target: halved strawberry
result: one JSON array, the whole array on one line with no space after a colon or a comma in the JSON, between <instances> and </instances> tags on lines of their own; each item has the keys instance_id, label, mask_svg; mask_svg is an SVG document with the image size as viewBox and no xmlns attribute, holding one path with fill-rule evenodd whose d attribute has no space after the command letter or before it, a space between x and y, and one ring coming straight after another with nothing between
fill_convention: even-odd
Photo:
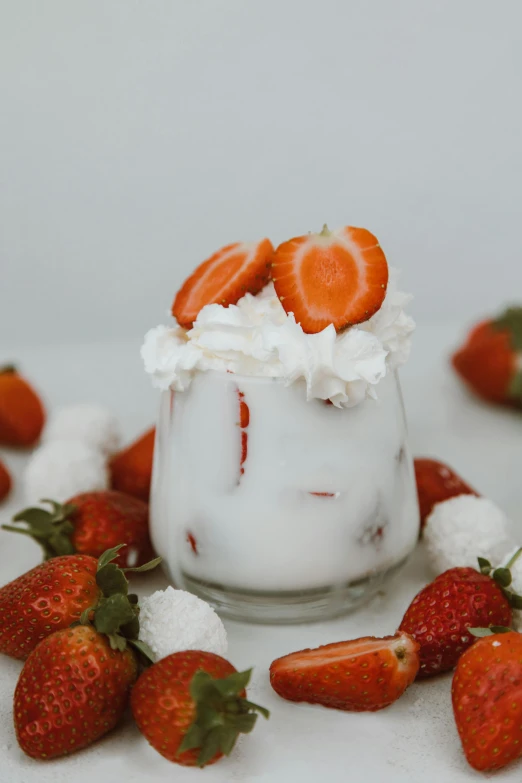
<instances>
[{"instance_id":1,"label":"halved strawberry","mask_svg":"<svg viewBox=\"0 0 522 783\"><path fill-rule=\"evenodd\" d=\"M191 327L201 309L206 305L216 303L226 306L234 304L247 293L256 294L267 284L270 278L274 250L269 238L252 243L234 243L222 248L201 264L184 283L175 298L172 308L172 313L180 324L187 328Z\"/></svg>"},{"instance_id":2,"label":"halved strawberry","mask_svg":"<svg viewBox=\"0 0 522 783\"><path fill-rule=\"evenodd\" d=\"M375 236L363 228L345 227L331 233L325 226L320 234L314 233L292 239L280 245L275 252L273 264L273 279L276 292L286 312L293 314L305 333L318 333L332 323L337 331L367 320L380 309L385 296L388 280L388 265L384 254Z\"/></svg>"},{"instance_id":3,"label":"halved strawberry","mask_svg":"<svg viewBox=\"0 0 522 783\"><path fill-rule=\"evenodd\" d=\"M333 708L352 711L375 711L388 706L397 699L414 680L419 668L418 643L407 633L399 632L395 635L382 638L368 637L325 645L314 649L308 649L293 653L276 660L270 665L270 682L275 691L282 697L292 701L314 703Z\"/></svg>"}]
</instances>

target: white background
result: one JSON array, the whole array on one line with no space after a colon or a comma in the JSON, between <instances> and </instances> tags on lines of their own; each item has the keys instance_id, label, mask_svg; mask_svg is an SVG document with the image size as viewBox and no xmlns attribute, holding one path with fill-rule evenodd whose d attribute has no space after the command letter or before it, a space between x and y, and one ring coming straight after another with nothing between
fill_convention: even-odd
<instances>
[{"instance_id":1,"label":"white background","mask_svg":"<svg viewBox=\"0 0 522 783\"><path fill-rule=\"evenodd\" d=\"M2 343L88 341L139 335L162 319L181 281L197 263L226 242L268 235L275 242L328 225L360 224L376 232L392 264L403 269L403 286L415 293L414 314L418 320L452 317L463 324L511 299L522 299L522 255L520 247L522 152L521 47L522 3L512 0L217 0L0 0L0 338Z\"/></svg>"}]
</instances>

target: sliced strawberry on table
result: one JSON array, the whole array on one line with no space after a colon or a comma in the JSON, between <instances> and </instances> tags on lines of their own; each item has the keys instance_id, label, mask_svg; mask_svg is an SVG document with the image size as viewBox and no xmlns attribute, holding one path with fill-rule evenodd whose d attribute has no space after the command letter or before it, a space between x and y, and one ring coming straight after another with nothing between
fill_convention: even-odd
<instances>
[{"instance_id":1,"label":"sliced strawberry on table","mask_svg":"<svg viewBox=\"0 0 522 783\"><path fill-rule=\"evenodd\" d=\"M311 703L348 711L376 711L388 706L401 696L415 678L419 667L418 644L409 634L400 632L395 635L382 638L368 637L325 645L314 649L307 649L287 655L274 661L270 668L270 682L275 691L282 697L291 701Z\"/></svg>"},{"instance_id":2,"label":"sliced strawberry on table","mask_svg":"<svg viewBox=\"0 0 522 783\"><path fill-rule=\"evenodd\" d=\"M333 323L337 331L367 320L380 309L385 296L388 280L388 267L386 258L375 236L365 229L348 227L331 232L325 226L320 234L314 233L292 239L280 245L275 251L272 275L276 292L286 312L293 314L305 333L318 333Z\"/></svg>"},{"instance_id":3,"label":"sliced strawberry on table","mask_svg":"<svg viewBox=\"0 0 522 783\"><path fill-rule=\"evenodd\" d=\"M4 500L9 494L12 486L12 481L11 476L7 468L4 463L0 459L0 501Z\"/></svg>"},{"instance_id":4,"label":"sliced strawberry on table","mask_svg":"<svg viewBox=\"0 0 522 783\"><path fill-rule=\"evenodd\" d=\"M209 304L216 303L226 306L234 304L247 293L257 294L270 280L273 255L273 246L268 238L252 243L234 243L222 248L201 264L184 283L175 298L172 308L172 313L180 325L190 328L203 307Z\"/></svg>"},{"instance_id":5,"label":"sliced strawberry on table","mask_svg":"<svg viewBox=\"0 0 522 783\"><path fill-rule=\"evenodd\" d=\"M478 495L478 493L456 474L454 470L445 463L428 458L415 458L414 463L415 474L420 512L421 528L423 528L428 517L436 504L457 496L465 494Z\"/></svg>"}]
</instances>

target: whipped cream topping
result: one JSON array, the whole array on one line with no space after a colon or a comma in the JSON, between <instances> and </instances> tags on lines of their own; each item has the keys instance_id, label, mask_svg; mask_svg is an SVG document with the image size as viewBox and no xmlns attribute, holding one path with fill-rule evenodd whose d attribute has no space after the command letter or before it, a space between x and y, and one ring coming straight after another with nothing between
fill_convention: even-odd
<instances>
[{"instance_id":1,"label":"whipped cream topping","mask_svg":"<svg viewBox=\"0 0 522 783\"><path fill-rule=\"evenodd\" d=\"M392 269L385 299L379 311L368 320L337 334L332 324L317 334L305 334L293 315L285 312L271 283L256 296L246 294L237 304L226 307L216 304L205 306L200 312L191 329L187 331L178 325L156 327L146 334L141 353L147 373L151 374L154 385L162 389L186 390L197 372L212 370L225 371L251 376L281 378L287 385L303 379L306 384L307 399L329 399L337 407L350 407L369 397L377 398L376 386L385 375L405 362L409 356L411 335L415 327L413 319L404 312L404 308L411 299L410 295L400 292L396 285L396 274Z\"/></svg>"}]
</instances>

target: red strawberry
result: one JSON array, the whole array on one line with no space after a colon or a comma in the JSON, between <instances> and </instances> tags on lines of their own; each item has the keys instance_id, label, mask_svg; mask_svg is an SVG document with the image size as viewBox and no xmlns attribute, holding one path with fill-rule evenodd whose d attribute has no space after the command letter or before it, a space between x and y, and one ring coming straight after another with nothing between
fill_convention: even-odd
<instances>
[{"instance_id":1,"label":"red strawberry","mask_svg":"<svg viewBox=\"0 0 522 783\"><path fill-rule=\"evenodd\" d=\"M155 435L155 428L152 428L125 449L113 456L109 464L111 479L111 488L138 498L146 502L149 502L150 488L152 476Z\"/></svg>"},{"instance_id":2,"label":"red strawberry","mask_svg":"<svg viewBox=\"0 0 522 783\"><path fill-rule=\"evenodd\" d=\"M81 625L53 634L35 648L27 660L18 680L14 697L15 728L19 745L26 754L36 759L46 760L66 755L86 747L114 728L121 719L126 707L131 687L136 678L137 668L135 655L129 648L122 651L112 649L107 637L89 626Z\"/></svg>"},{"instance_id":3,"label":"red strawberry","mask_svg":"<svg viewBox=\"0 0 522 783\"><path fill-rule=\"evenodd\" d=\"M477 495L479 494L466 483L446 464L429 458L415 458L414 465L420 511L421 528L425 527L426 519L431 513L435 505L458 495L467 494Z\"/></svg>"},{"instance_id":4,"label":"red strawberry","mask_svg":"<svg viewBox=\"0 0 522 783\"><path fill-rule=\"evenodd\" d=\"M0 502L6 498L9 494L12 486L12 480L9 472L7 468L4 463L0 459Z\"/></svg>"},{"instance_id":5,"label":"red strawberry","mask_svg":"<svg viewBox=\"0 0 522 783\"><path fill-rule=\"evenodd\" d=\"M149 561L153 554L149 533L149 505L136 498L117 491L86 492L72 498L63 505L50 501L51 512L40 508L29 508L18 513L13 519L17 522L21 521L27 523L25 528L2 526L6 529L31 535L43 548L46 559L63 554L79 553L98 557L105 551L122 543L127 545L116 557L116 563L122 567L139 566Z\"/></svg>"},{"instance_id":6,"label":"red strawberry","mask_svg":"<svg viewBox=\"0 0 522 783\"><path fill-rule=\"evenodd\" d=\"M222 248L201 264L184 283L175 298L171 311L181 326L190 328L203 307L209 304L218 303L224 306L234 304L248 292L255 295L269 282L273 252L273 246L269 239L264 239L254 243L234 243Z\"/></svg>"},{"instance_id":7,"label":"red strawberry","mask_svg":"<svg viewBox=\"0 0 522 783\"><path fill-rule=\"evenodd\" d=\"M228 661L213 653L190 651L172 654L156 663L142 674L132 691L131 704L133 714L139 729L153 747L168 760L186 766L205 766L216 762L224 755L230 754L240 733L253 730L258 711L268 718L268 711L247 701L245 689L250 677L250 671L239 673Z\"/></svg>"},{"instance_id":8,"label":"red strawberry","mask_svg":"<svg viewBox=\"0 0 522 783\"><path fill-rule=\"evenodd\" d=\"M509 599L494 579L471 568L452 568L440 575L418 593L408 608L398 629L409 634L419 643L420 666L417 678L430 676L453 669L462 653L476 640L468 629L480 626L509 626L513 617Z\"/></svg>"},{"instance_id":9,"label":"red strawberry","mask_svg":"<svg viewBox=\"0 0 522 783\"><path fill-rule=\"evenodd\" d=\"M78 750L90 744L113 728L124 714L131 686L136 679L137 669L136 658L129 645L151 660L152 654L146 645L139 640L139 609L137 595L128 595L128 582L124 572L113 561L119 550L119 546L104 553L94 565L97 594L89 597L91 603L81 607L80 616L73 618L81 623L72 628L49 631L49 635L32 650L23 668L15 691L14 716L17 737L22 750L30 756L40 759L56 758ZM52 602L67 604L71 599L67 592L70 587L53 593ZM40 568L40 573L60 562L74 558L56 558ZM153 561L139 568L124 570L139 571L151 570L159 561ZM40 579L35 589L51 601ZM42 603L31 596L34 609ZM78 555L79 560L93 560Z\"/></svg>"},{"instance_id":10,"label":"red strawberry","mask_svg":"<svg viewBox=\"0 0 522 783\"><path fill-rule=\"evenodd\" d=\"M25 659L41 640L55 632L66 628L79 619L83 611L97 602L102 592L96 583L97 562L95 558L81 555L59 557L40 565L6 585L0 589L0 652L19 659Z\"/></svg>"},{"instance_id":11,"label":"red strawberry","mask_svg":"<svg viewBox=\"0 0 522 783\"><path fill-rule=\"evenodd\" d=\"M325 645L314 649L307 649L287 655L274 661L270 668L270 682L275 691L283 698L298 702L302 701L348 711L375 711L387 707L400 697L415 678L419 666L418 643L406 633L381 638L369 637Z\"/></svg>"},{"instance_id":12,"label":"red strawberry","mask_svg":"<svg viewBox=\"0 0 522 783\"><path fill-rule=\"evenodd\" d=\"M479 396L489 402L522 406L522 308L510 308L498 319L485 321L479 324L471 331L466 342L452 357L453 367L465 383Z\"/></svg>"},{"instance_id":13,"label":"red strawberry","mask_svg":"<svg viewBox=\"0 0 522 783\"><path fill-rule=\"evenodd\" d=\"M380 309L385 296L388 280L388 267L386 259L376 237L365 229L348 227L331 232L325 226L320 234L310 234L292 239L280 245L275 252L273 264L273 277L276 293L287 313L294 313L295 318L306 333L320 332L332 323L338 332L347 327L367 320Z\"/></svg>"},{"instance_id":14,"label":"red strawberry","mask_svg":"<svg viewBox=\"0 0 522 783\"><path fill-rule=\"evenodd\" d=\"M45 422L45 414L42 402L34 390L24 378L11 365L0 369L0 445L15 447L28 447L33 445L38 441Z\"/></svg>"},{"instance_id":15,"label":"red strawberry","mask_svg":"<svg viewBox=\"0 0 522 783\"><path fill-rule=\"evenodd\" d=\"M511 631L487 636L480 639L460 657L452 684L452 698L455 720L467 761L474 769L482 771L499 769L522 756L522 634Z\"/></svg>"}]
</instances>

